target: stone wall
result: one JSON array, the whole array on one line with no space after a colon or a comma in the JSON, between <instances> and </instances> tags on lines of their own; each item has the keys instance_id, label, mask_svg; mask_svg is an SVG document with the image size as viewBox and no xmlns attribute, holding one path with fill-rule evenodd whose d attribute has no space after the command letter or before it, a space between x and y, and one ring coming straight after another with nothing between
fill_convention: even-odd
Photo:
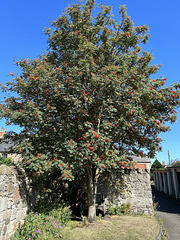
<instances>
[{"instance_id":1,"label":"stone wall","mask_svg":"<svg viewBox=\"0 0 180 240\"><path fill-rule=\"evenodd\" d=\"M14 167L8 167L4 165L1 165L0 168L0 240L8 240L11 235L12 235L21 223L23 223L23 220L27 212L26 197L26 193L23 179L22 179L20 174L18 173Z\"/></svg>"},{"instance_id":2,"label":"stone wall","mask_svg":"<svg viewBox=\"0 0 180 240\"><path fill-rule=\"evenodd\" d=\"M126 169L124 181L125 182L123 191L117 192L107 187L103 180L100 183L98 190L98 202L97 207L105 213L107 211L109 204L113 202L119 206L125 203L130 203L132 209L134 213L154 214L152 196L150 180L150 160L146 159L136 159L136 163L133 169ZM27 187L25 182L23 178L21 173L17 171L14 167L8 167L2 164L0 167L0 240L8 240L10 235L12 235L18 227L19 225L23 223L23 220L27 212L27 205L26 201L32 196L31 189ZM30 206L32 201L28 200L28 206ZM119 179L122 177L120 172L119 174Z\"/></svg>"},{"instance_id":3,"label":"stone wall","mask_svg":"<svg viewBox=\"0 0 180 240\"><path fill-rule=\"evenodd\" d=\"M109 186L101 184L99 188L99 196L102 192L103 197L100 198L103 199L102 203L97 207L104 212L106 212L110 203L112 206L112 204L120 206L124 203L126 204L129 203L131 204L131 208L132 210L135 214L142 213L150 215L154 214L153 202L152 197L151 185L150 180L150 162L146 161L144 163L141 159L141 162L136 163L134 169L127 169L124 176L124 183L123 190L121 191L116 191L112 189L111 189L107 187ZM119 173L119 180L121 177L121 173Z\"/></svg>"},{"instance_id":4,"label":"stone wall","mask_svg":"<svg viewBox=\"0 0 180 240\"><path fill-rule=\"evenodd\" d=\"M124 192L121 192L116 198L118 205L122 205L124 203L130 203L132 209L135 214L141 213L153 215L151 214L154 214L153 205L152 194L150 180L150 176L149 172L145 169L134 169L128 171L125 176L125 181Z\"/></svg>"}]
</instances>

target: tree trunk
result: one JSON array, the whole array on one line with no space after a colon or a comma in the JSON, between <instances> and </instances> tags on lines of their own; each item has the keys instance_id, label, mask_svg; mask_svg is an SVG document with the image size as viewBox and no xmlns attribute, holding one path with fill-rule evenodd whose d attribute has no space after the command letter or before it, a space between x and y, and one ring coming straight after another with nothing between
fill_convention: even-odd
<instances>
[{"instance_id":1,"label":"tree trunk","mask_svg":"<svg viewBox=\"0 0 180 240\"><path fill-rule=\"evenodd\" d=\"M97 187L97 183L98 177L97 179L97 174L93 174L92 169L89 169L88 167L87 172L87 178L88 178L87 182L88 186L87 185L88 193L88 221L90 222L94 222L96 219L96 201Z\"/></svg>"}]
</instances>

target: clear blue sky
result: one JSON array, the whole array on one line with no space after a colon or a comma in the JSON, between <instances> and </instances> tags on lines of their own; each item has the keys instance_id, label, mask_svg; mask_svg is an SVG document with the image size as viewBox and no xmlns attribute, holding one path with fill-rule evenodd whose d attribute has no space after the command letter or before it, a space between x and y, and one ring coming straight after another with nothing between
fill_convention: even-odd
<instances>
[{"instance_id":1,"label":"clear blue sky","mask_svg":"<svg viewBox=\"0 0 180 240\"><path fill-rule=\"evenodd\" d=\"M11 71L15 73L19 73L19 69L14 65L13 58L17 60L21 58L34 58L43 53L43 51L47 49L46 37L43 33L44 28L51 26L50 22L54 20L60 16L63 10L68 4L72 5L76 0L33 0L29 1L19 0L18 1L10 0L6 1L1 1L0 12L0 82L3 83L7 82L10 78L8 75ZM180 54L180 49L179 45L180 37L180 20L179 16L180 4L179 0L170 1L164 0L118 0L96 0L97 4L102 2L105 5L112 5L116 20L118 16L119 5L123 5L126 4L128 12L136 26L145 24L149 26L151 37L147 47L149 52L152 50L154 58L153 63L163 65L158 74L168 78L167 86L180 81L180 62L179 58ZM163 150L162 152L157 154L157 158L161 161L168 163L168 149L172 159L180 158L180 113L178 113L179 121L171 126L171 132L165 133L162 136L164 140L162 144ZM7 131L19 129L15 126L6 126L5 121L1 120L0 123L0 128L4 126ZM4 99L1 92L0 100Z\"/></svg>"}]
</instances>

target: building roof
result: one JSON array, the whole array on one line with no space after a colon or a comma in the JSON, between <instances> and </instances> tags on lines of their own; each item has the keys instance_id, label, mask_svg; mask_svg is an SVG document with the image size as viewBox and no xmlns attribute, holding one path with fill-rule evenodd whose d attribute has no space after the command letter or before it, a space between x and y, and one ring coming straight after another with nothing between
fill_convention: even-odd
<instances>
[{"instance_id":1,"label":"building roof","mask_svg":"<svg viewBox=\"0 0 180 240\"><path fill-rule=\"evenodd\" d=\"M150 158L144 157L142 157L132 156L133 162L142 163L151 163L151 162Z\"/></svg>"},{"instance_id":2,"label":"building roof","mask_svg":"<svg viewBox=\"0 0 180 240\"><path fill-rule=\"evenodd\" d=\"M14 143L12 141L8 141L3 139L1 139L0 144L0 153L6 153L10 151L10 148L14 146Z\"/></svg>"}]
</instances>

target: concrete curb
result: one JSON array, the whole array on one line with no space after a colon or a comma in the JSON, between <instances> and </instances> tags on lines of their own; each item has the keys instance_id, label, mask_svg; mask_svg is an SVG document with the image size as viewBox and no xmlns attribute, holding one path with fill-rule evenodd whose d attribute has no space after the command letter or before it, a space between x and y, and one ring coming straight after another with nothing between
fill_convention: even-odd
<instances>
[{"instance_id":1,"label":"concrete curb","mask_svg":"<svg viewBox=\"0 0 180 240\"><path fill-rule=\"evenodd\" d=\"M156 216L155 217L155 218L158 224L160 229L159 230L158 237L157 235L157 240L160 240L162 235L162 226L158 220Z\"/></svg>"}]
</instances>

